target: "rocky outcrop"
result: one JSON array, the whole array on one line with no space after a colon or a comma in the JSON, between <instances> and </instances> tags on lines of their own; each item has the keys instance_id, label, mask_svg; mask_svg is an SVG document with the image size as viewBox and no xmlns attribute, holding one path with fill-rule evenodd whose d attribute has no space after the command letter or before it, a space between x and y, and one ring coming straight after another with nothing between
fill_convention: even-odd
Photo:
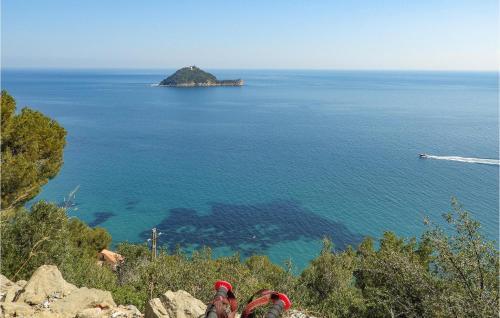
<instances>
[{"instance_id":1,"label":"rocky outcrop","mask_svg":"<svg viewBox=\"0 0 500 318\"><path fill-rule=\"evenodd\" d=\"M25 283L22 285L12 282L4 276L0 274L0 301L3 302L12 302L14 299L17 293L21 291L26 283L25 281L22 281L21 284Z\"/></svg>"},{"instance_id":2,"label":"rocky outcrop","mask_svg":"<svg viewBox=\"0 0 500 318\"><path fill-rule=\"evenodd\" d=\"M52 265L43 265L34 272L31 278L24 287L21 294L17 300L33 305L42 304L47 298L61 298L68 295L72 292L77 289L77 287L65 281L57 267Z\"/></svg>"},{"instance_id":3,"label":"rocky outcrop","mask_svg":"<svg viewBox=\"0 0 500 318\"><path fill-rule=\"evenodd\" d=\"M204 315L207 306L201 301L195 298L185 291L180 290L176 292L168 291L159 298L152 299L147 303L145 313L145 318L197 318Z\"/></svg>"},{"instance_id":4,"label":"rocky outcrop","mask_svg":"<svg viewBox=\"0 0 500 318\"><path fill-rule=\"evenodd\" d=\"M85 287L79 288L65 281L56 266L44 265L37 269L28 282L24 281L12 282L2 275L0 279L0 299L1 317L68 318L102 318L106 317L117 318L138 318L143 316L135 306L117 306L114 301L110 292L96 289L90 289Z\"/></svg>"},{"instance_id":5,"label":"rocky outcrop","mask_svg":"<svg viewBox=\"0 0 500 318\"><path fill-rule=\"evenodd\" d=\"M73 292L68 296L54 303L51 307L52 311L56 313L63 313L72 317L87 309L99 309L104 310L116 307L115 303L110 292L96 289L90 289L83 287Z\"/></svg>"}]
</instances>

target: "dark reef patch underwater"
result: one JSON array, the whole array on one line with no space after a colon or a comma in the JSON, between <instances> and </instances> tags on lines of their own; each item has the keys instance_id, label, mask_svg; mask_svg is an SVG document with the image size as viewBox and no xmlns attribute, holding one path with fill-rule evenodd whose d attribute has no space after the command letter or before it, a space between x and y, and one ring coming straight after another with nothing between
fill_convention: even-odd
<instances>
[{"instance_id":1,"label":"dark reef patch underwater","mask_svg":"<svg viewBox=\"0 0 500 318\"><path fill-rule=\"evenodd\" d=\"M220 203L211 203L211 212L207 215L198 214L196 210L183 208L175 208L170 210L168 215L155 227L163 234L159 236L160 245L165 245L171 250L178 246L182 248L207 246L215 248L220 247L230 247L233 251L238 251L244 256L249 256L256 253L261 253L273 245L281 242L307 239L316 240L326 237L331 238L336 248L343 249L349 245L355 245L362 240L362 236L351 232L342 224L322 217L301 206L298 202L286 200L250 205L243 205ZM147 239L150 235L150 229L141 233L142 238Z\"/></svg>"},{"instance_id":2,"label":"dark reef patch underwater","mask_svg":"<svg viewBox=\"0 0 500 318\"><path fill-rule=\"evenodd\" d=\"M115 215L115 214L111 212L104 211L102 212L95 212L94 215L95 219L91 221L87 224L91 227L94 227L99 225L105 222L110 218Z\"/></svg>"}]
</instances>

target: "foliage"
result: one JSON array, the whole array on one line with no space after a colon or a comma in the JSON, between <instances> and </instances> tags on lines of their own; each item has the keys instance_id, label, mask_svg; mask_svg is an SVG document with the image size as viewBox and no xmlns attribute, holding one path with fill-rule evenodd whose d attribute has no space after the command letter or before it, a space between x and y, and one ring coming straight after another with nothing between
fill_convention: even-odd
<instances>
[{"instance_id":1,"label":"foliage","mask_svg":"<svg viewBox=\"0 0 500 318\"><path fill-rule=\"evenodd\" d=\"M488 317L499 316L499 282L498 278L499 268L499 254L492 242L487 242L479 231L480 223L470 218L469 213L455 200L451 203L455 211L442 215L456 235L449 236L440 226L433 224L431 228L425 235L435 251L436 258L432 268L432 273L438 277L440 286L442 290L443 316Z\"/></svg>"},{"instance_id":2,"label":"foliage","mask_svg":"<svg viewBox=\"0 0 500 318\"><path fill-rule=\"evenodd\" d=\"M355 274L357 286L362 290L364 297L367 301L367 310L372 317L402 316L415 316L422 317L433 316L429 313L436 313L433 301L436 294L434 280L428 270L429 257L428 241L422 241L418 243L413 239L406 241L389 232L385 232L380 242L380 248L377 252L366 248L367 244L358 250L360 263Z\"/></svg>"},{"instance_id":3,"label":"foliage","mask_svg":"<svg viewBox=\"0 0 500 318\"><path fill-rule=\"evenodd\" d=\"M2 273L13 279L28 279L37 267L44 264L58 265L66 276L73 277L73 281L80 279L104 281L98 277L103 274L97 269L96 256L99 251L110 243L111 239L110 235L102 228L90 228L82 222L68 217L65 210L47 202L41 201L31 207L30 212L24 208L17 208L12 215L1 214L0 225L2 236L1 244L2 256Z\"/></svg>"},{"instance_id":4,"label":"foliage","mask_svg":"<svg viewBox=\"0 0 500 318\"><path fill-rule=\"evenodd\" d=\"M16 106L15 100L5 91L1 92L1 128L2 132L1 149L1 170L2 174L1 183L1 205L3 210L19 207L39 193L41 187L57 174L63 164L63 149L65 145L65 139L66 131L55 121L34 110L27 108L22 109L19 114L15 114Z\"/></svg>"},{"instance_id":5,"label":"foliage","mask_svg":"<svg viewBox=\"0 0 500 318\"><path fill-rule=\"evenodd\" d=\"M97 227L95 228L91 228L86 224L80 220L75 218L71 218L68 223L68 229L72 234L70 237L71 243L81 251L90 251L91 253L95 253L95 251L100 251L105 248L111 244L111 236L105 229Z\"/></svg>"},{"instance_id":6,"label":"foliage","mask_svg":"<svg viewBox=\"0 0 500 318\"><path fill-rule=\"evenodd\" d=\"M58 264L62 263L66 252L65 240L68 236L68 230L65 224L67 218L65 211L45 202L39 202L32 207L30 213L22 208L17 210L11 219L6 219L2 213L2 239L1 243L2 251L2 271L6 276L25 279L29 277L34 270L39 266L45 264Z\"/></svg>"},{"instance_id":7,"label":"foliage","mask_svg":"<svg viewBox=\"0 0 500 318\"><path fill-rule=\"evenodd\" d=\"M106 266L101 266L97 264L97 260L96 253L90 254L83 254L77 249L69 247L67 255L63 262L61 264L57 264L65 279L66 280L78 286L84 286L106 290L110 290L117 285L117 277L110 267Z\"/></svg>"},{"instance_id":8,"label":"foliage","mask_svg":"<svg viewBox=\"0 0 500 318\"><path fill-rule=\"evenodd\" d=\"M357 260L355 252L351 249L337 253L332 253L332 245L330 241L325 239L322 251L319 256L310 263L309 267L304 270L300 277L298 286L299 294L292 298L297 299L301 299L305 307L321 313L327 313L333 317L349 317L360 316L364 309L364 305L361 292L354 287L353 273L356 267Z\"/></svg>"}]
</instances>

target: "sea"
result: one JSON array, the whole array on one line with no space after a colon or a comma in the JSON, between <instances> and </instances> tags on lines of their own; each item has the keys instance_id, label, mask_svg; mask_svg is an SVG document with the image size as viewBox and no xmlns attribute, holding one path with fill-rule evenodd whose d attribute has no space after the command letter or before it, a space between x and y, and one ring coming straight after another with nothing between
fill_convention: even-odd
<instances>
[{"instance_id":1,"label":"sea","mask_svg":"<svg viewBox=\"0 0 500 318\"><path fill-rule=\"evenodd\" d=\"M481 224L481 231L487 240L497 240L499 235L499 73L493 72L259 70L208 70L221 79L244 79L243 87L174 88L153 86L175 70L104 70L3 69L1 73L2 87L17 99L18 109L28 106L56 119L68 131L62 171L27 206L39 200L49 200L68 207L68 213L94 226L104 227L112 234L114 247L122 241L148 243L152 228L158 228L160 244L172 251L178 247L188 251L206 246L211 246L215 257L239 252L242 257L263 253L282 266L290 261L299 272L320 252L323 238L331 238L337 250L358 244L366 235L378 240L386 230L402 236L419 238L426 229L425 218L444 226L442 214L451 210L451 199L456 198Z\"/></svg>"}]
</instances>

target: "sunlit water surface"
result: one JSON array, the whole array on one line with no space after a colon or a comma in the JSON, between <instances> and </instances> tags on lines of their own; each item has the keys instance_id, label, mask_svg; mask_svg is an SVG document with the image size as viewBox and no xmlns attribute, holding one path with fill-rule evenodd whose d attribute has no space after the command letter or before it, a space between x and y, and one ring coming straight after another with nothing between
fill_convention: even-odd
<instances>
[{"instance_id":1,"label":"sunlit water surface","mask_svg":"<svg viewBox=\"0 0 500 318\"><path fill-rule=\"evenodd\" d=\"M68 131L65 164L58 177L48 183L38 198L59 202L79 185L75 200L78 209L69 212L93 226L102 226L110 231L115 243L122 241L145 242L152 227L160 228L162 242L173 248L178 244L189 249L206 245L212 246L217 256L239 251L244 255L262 252L281 264L290 257L299 270L318 253L323 236L331 237L338 249L357 242L364 236L380 237L385 229L407 236L419 236L424 229L424 215L440 223L440 214L449 210L451 197L456 196L483 225L482 230L489 239L498 238L499 166L460 161L419 159L419 153L470 158L498 159L498 73L282 71L212 70L218 78L244 78L245 87L220 87L184 89L151 87L173 71L112 71L2 70L2 86L15 96L20 106L28 105L58 120Z\"/></svg>"}]
</instances>

